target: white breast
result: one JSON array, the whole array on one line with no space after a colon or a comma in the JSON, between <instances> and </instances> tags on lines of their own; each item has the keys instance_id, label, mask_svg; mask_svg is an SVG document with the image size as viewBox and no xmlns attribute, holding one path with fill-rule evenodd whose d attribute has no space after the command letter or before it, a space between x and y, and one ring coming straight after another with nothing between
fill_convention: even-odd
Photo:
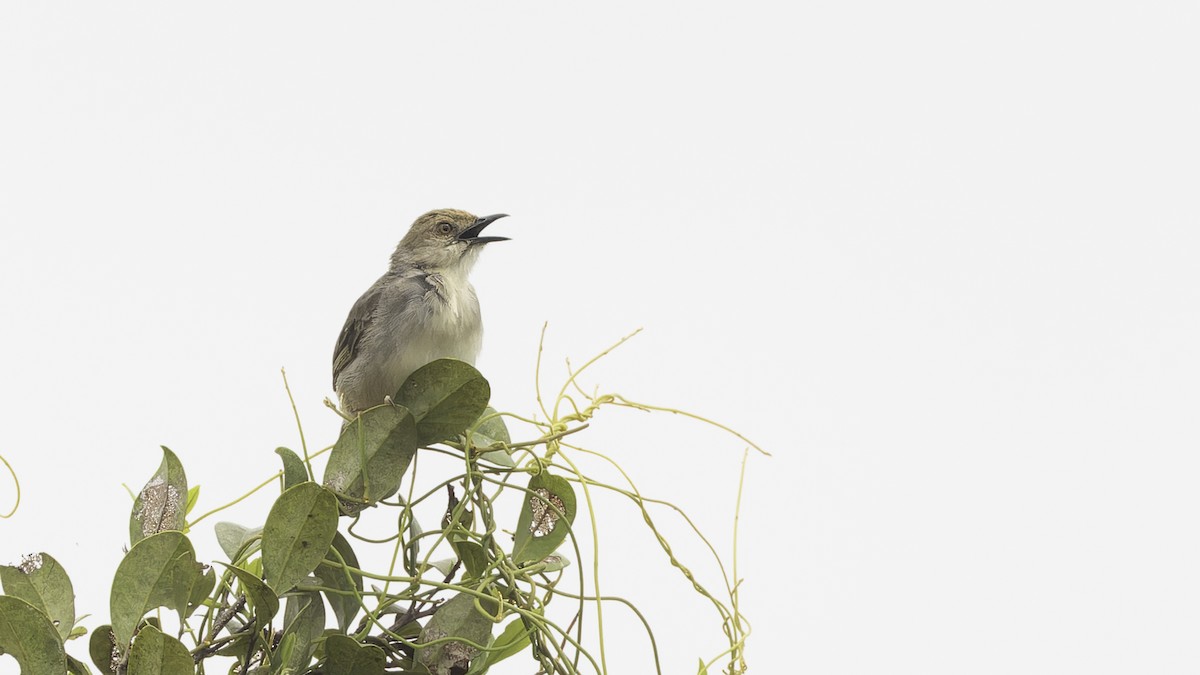
<instances>
[{"instance_id":1,"label":"white breast","mask_svg":"<svg viewBox=\"0 0 1200 675\"><path fill-rule=\"evenodd\" d=\"M445 358L453 358L473 364L479 353L482 341L482 332L478 300L473 288L464 278L436 275L428 280L436 288L427 299L429 312L426 316L422 330L409 336L394 354L393 360L388 369L392 374L392 381L400 384L416 369L434 360Z\"/></svg>"}]
</instances>

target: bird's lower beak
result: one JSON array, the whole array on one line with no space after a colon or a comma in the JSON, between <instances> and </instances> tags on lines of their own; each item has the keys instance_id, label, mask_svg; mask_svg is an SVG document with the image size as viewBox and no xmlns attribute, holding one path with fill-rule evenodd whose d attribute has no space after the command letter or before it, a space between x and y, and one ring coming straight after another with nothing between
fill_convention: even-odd
<instances>
[{"instance_id":1,"label":"bird's lower beak","mask_svg":"<svg viewBox=\"0 0 1200 675\"><path fill-rule=\"evenodd\" d=\"M476 219L471 226L464 230L458 235L458 240L466 242L470 244L483 244L491 242L509 240L507 237L495 236L480 236L481 231L496 220L507 216L507 214L496 214L482 217Z\"/></svg>"}]
</instances>

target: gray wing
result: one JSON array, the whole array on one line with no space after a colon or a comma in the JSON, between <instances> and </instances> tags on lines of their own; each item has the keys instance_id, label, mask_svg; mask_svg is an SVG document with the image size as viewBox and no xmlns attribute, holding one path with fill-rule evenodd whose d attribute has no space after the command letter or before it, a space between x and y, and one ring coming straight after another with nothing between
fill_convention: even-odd
<instances>
[{"instance_id":1,"label":"gray wing","mask_svg":"<svg viewBox=\"0 0 1200 675\"><path fill-rule=\"evenodd\" d=\"M382 284L376 283L357 300L350 311L336 344L332 366L333 386L336 391L338 377L348 364L357 356L361 341L366 329L374 318L382 295Z\"/></svg>"}]
</instances>

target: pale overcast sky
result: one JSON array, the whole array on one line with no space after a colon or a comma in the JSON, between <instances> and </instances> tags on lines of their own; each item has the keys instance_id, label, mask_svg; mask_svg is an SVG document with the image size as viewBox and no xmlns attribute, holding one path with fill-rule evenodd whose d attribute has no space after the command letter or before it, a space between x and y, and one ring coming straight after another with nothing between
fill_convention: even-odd
<instances>
[{"instance_id":1,"label":"pale overcast sky","mask_svg":"<svg viewBox=\"0 0 1200 675\"><path fill-rule=\"evenodd\" d=\"M731 425L774 454L750 457L741 523L742 608L754 625L746 660L757 673L1185 673L1200 669L1199 431L1200 158L1200 12L1184 3L593 3L203 3L6 3L0 9L0 449L19 473L25 494L18 514L0 524L0 563L43 549L67 567L89 628L108 620L108 586L127 539L128 495L153 473L165 444L180 456L206 510L234 498L279 468L275 446L300 447L278 370L286 366L311 447L333 441L339 422L326 408L333 344L351 303L380 274L395 243L418 214L441 206L512 215L492 228L514 240L488 247L474 273L487 327L479 368L491 381L498 408L534 414L533 372L540 329L548 321L544 381L561 383L564 357L578 364L638 327L645 331L598 365L586 384L646 402L683 408ZM646 493L678 503L727 551L742 441L677 417L609 410L578 440L619 460ZM600 514L605 592L634 599L655 627L666 673L684 673L721 650L719 626L626 508ZM651 673L646 644L630 614L607 611L610 673ZM222 559L208 520L191 534L204 559ZM270 501L266 495L220 517L253 525ZM704 574L713 572L680 531L679 548ZM0 511L12 501L11 483L0 478Z\"/></svg>"}]
</instances>

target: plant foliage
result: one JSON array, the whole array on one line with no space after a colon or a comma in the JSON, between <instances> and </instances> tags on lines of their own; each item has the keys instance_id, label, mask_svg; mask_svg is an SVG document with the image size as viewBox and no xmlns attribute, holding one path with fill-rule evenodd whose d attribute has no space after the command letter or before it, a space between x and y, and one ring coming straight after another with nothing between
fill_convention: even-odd
<instances>
[{"instance_id":1,"label":"plant foliage","mask_svg":"<svg viewBox=\"0 0 1200 675\"><path fill-rule=\"evenodd\" d=\"M582 596L560 588L571 559L580 560L573 526L580 506L578 488L592 510L588 489L608 489L630 499L653 529L647 503L633 485L612 487L583 476L566 455L577 450L562 439L586 427L595 411L605 405L646 408L614 396L587 396L582 410L563 387L544 423L524 419L542 433L532 441L513 443L502 414L488 407L489 384L471 365L444 359L417 370L390 402L347 420L334 446L310 455L281 448L280 493L258 526L216 523L216 537L227 560L200 563L187 533L200 521L226 505L188 522L199 492L188 484L182 461L166 447L159 467L135 499L129 522L130 546L113 576L109 624L95 628L86 644L92 665L100 673L132 674L272 673L480 675L499 662L524 654L546 673L606 672L604 649L585 646L581 624L587 609L615 599ZM87 632L77 622L70 578L53 557L43 553L0 569L0 653L14 657L26 675L94 672L87 664L68 655L64 645ZM728 672L742 672L746 623L737 608L737 584L725 576L724 601L706 591L659 536L666 557L700 593L712 601L730 644L716 657L728 659ZM414 474L419 450L456 458L460 471L441 478L434 490L417 495ZM355 547L390 547L392 564L383 571L362 570ZM357 534L362 517L391 511L394 528L382 539ZM416 507L444 500L441 522L429 530L417 524ZM557 598L572 619L564 626L552 619L547 609ZM314 482L312 460L327 453L322 481Z\"/></svg>"}]
</instances>

